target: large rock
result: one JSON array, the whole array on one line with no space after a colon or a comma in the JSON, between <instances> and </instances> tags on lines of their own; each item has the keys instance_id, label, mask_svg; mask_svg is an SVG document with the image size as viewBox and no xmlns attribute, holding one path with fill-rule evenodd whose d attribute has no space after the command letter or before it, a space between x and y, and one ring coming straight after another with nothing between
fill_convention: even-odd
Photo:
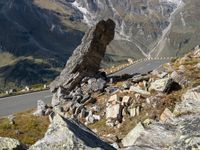
<instances>
[{"instance_id":1,"label":"large rock","mask_svg":"<svg viewBox=\"0 0 200 150\"><path fill-rule=\"evenodd\" d=\"M199 117L200 111L200 86L189 90L184 94L180 103L176 104L174 112L183 113L178 117L174 117L173 114L166 109L164 112L163 120L162 123L157 122L153 122L145 128L142 128L140 122L122 141L123 145L129 147L125 150L137 149L139 150L162 149L178 150L187 149L200 149L200 143L199 145L200 137L200 115Z\"/></svg>"},{"instance_id":2,"label":"large rock","mask_svg":"<svg viewBox=\"0 0 200 150\"><path fill-rule=\"evenodd\" d=\"M132 130L123 138L122 142L123 146L127 147L128 146L134 145L134 144L138 137L140 137L142 133L144 130L144 128L142 124L140 123L138 123L136 127Z\"/></svg>"},{"instance_id":3,"label":"large rock","mask_svg":"<svg viewBox=\"0 0 200 150\"><path fill-rule=\"evenodd\" d=\"M147 127L149 128L139 128L140 124L136 126L136 128L132 130L122 141L123 145L130 147L125 150L130 150L134 149L141 150L150 150L167 149L174 150L199 149L200 147L199 143L200 139L199 134L200 136L200 119L199 115L191 115L187 116L183 116L177 119L170 123L167 123L163 124L154 122ZM131 136L130 136L131 132L136 133ZM126 144L123 142L127 140Z\"/></svg>"},{"instance_id":4,"label":"large rock","mask_svg":"<svg viewBox=\"0 0 200 150\"><path fill-rule=\"evenodd\" d=\"M168 94L172 92L172 91L176 91L181 89L181 86L176 82L172 79L170 78L163 78L165 79L161 79L154 81L156 82L152 82L149 88L150 92L152 90L160 91L158 92L163 92Z\"/></svg>"},{"instance_id":5,"label":"large rock","mask_svg":"<svg viewBox=\"0 0 200 150\"><path fill-rule=\"evenodd\" d=\"M200 113L200 86L197 87L187 91L182 97L182 101L178 103L177 104L175 107L174 112L176 115L188 113Z\"/></svg>"},{"instance_id":6,"label":"large rock","mask_svg":"<svg viewBox=\"0 0 200 150\"><path fill-rule=\"evenodd\" d=\"M72 119L65 119L58 115L56 115L53 120L48 129L48 130L45 135L44 138L38 141L33 145L31 146L29 150L77 150L81 149L82 150L89 150L91 149L96 150L94 149L103 150L114 150L116 149L103 141L99 138L90 130L80 123L79 123Z\"/></svg>"},{"instance_id":7,"label":"large rock","mask_svg":"<svg viewBox=\"0 0 200 150\"><path fill-rule=\"evenodd\" d=\"M107 45L113 40L115 31L115 23L110 19L106 20L108 21L101 21L94 27L89 30L85 35L80 46L77 47L73 54L69 59L66 65L66 66L59 76L50 84L50 88L52 92L55 92L58 87L62 86L68 90L71 90L75 88L81 81L84 77L88 76L92 76L97 73L100 67L101 60L103 59L106 49Z\"/></svg>"},{"instance_id":8,"label":"large rock","mask_svg":"<svg viewBox=\"0 0 200 150\"><path fill-rule=\"evenodd\" d=\"M0 150L25 150L26 148L26 146L20 143L18 140L4 137L0 137Z\"/></svg>"}]
</instances>

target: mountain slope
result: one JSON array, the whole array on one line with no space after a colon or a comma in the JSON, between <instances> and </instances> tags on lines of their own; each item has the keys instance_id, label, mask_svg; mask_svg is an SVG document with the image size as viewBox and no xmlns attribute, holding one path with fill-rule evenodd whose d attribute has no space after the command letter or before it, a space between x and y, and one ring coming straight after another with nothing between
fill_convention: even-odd
<instances>
[{"instance_id":1,"label":"mountain slope","mask_svg":"<svg viewBox=\"0 0 200 150\"><path fill-rule=\"evenodd\" d=\"M34 58L35 60L28 63L33 63L38 66L35 68L35 72L39 74L44 66L37 63L39 59L39 61L45 64L49 64L45 68L48 69L52 80L55 76L58 69L63 67L66 60L71 54L76 46L80 43L81 39L84 34L82 30L87 27L84 24L70 21L70 15L75 11L68 6L61 3L63 2L54 2L46 0L44 1L20 0L1 0L0 5L0 49L1 55L8 54L12 56L10 60L5 61L3 56L1 62L1 66L5 66L0 73L1 79L6 82L10 82L13 80L5 80L8 78L8 74L5 72L9 72L10 68L14 68L20 72L19 65L25 67L23 72L18 73L30 73L29 70L30 65L26 66L28 60L29 61L28 57ZM29 83L29 80L25 79L28 82L23 83L17 82L19 86L20 85L28 84L38 83L38 81L46 81L41 74L37 80L35 76ZM15 75L11 73L9 75L14 81L21 77ZM27 61L21 61L21 57L23 59L27 59ZM63 18L65 18L65 22L61 22ZM6 84L1 84L1 87L4 87ZM47 8L43 7L44 5L49 7ZM43 4L45 2L50 5ZM8 60L8 57L4 58Z\"/></svg>"},{"instance_id":2,"label":"mountain slope","mask_svg":"<svg viewBox=\"0 0 200 150\"><path fill-rule=\"evenodd\" d=\"M199 0L122 0L36 0L0 0L0 66L5 71L0 73L0 79L3 83L0 88L5 88L7 84L11 80L5 80L8 76L3 72L7 72L11 68L19 66L15 64L22 64L21 61L25 59L35 64L40 68L38 70L44 69L42 64L49 66L45 69L52 71L49 80L53 79L65 64L66 60L72 53L75 48L79 45L84 34L88 27L92 26L102 19L112 18L116 23L116 30L115 39L109 46L103 65L108 65L114 63L123 61L129 58L139 59L145 57L180 56L186 53L190 49L199 44L200 37L199 19L200 14L199 7ZM31 84L34 82L18 83L17 84L22 86ZM36 83L39 81L46 82L47 80L41 76ZM13 79L19 79L13 73L11 75ZM25 68L24 72L29 72L29 67ZM12 85L17 82L11 82ZM35 72L41 72L36 70Z\"/></svg>"},{"instance_id":3,"label":"mountain slope","mask_svg":"<svg viewBox=\"0 0 200 150\"><path fill-rule=\"evenodd\" d=\"M198 6L199 4L198 0L193 0L189 1L183 0L129 0L122 1L118 0L96 0L90 1L76 0L72 4L81 12L82 12L84 16L83 21L87 23L89 26L92 25L102 18L107 18L109 17L115 20L117 27L116 35L115 40L111 46L109 53L114 54L119 54L123 56L138 58L139 57L148 57L171 56L182 55L199 43L199 37L200 37L197 33L199 32L198 23L196 16L199 16Z\"/></svg>"}]
</instances>

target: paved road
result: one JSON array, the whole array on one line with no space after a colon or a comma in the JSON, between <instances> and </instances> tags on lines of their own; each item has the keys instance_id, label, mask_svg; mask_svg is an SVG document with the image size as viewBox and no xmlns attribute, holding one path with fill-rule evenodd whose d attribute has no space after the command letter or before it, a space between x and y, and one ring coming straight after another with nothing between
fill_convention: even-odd
<instances>
[{"instance_id":1,"label":"paved road","mask_svg":"<svg viewBox=\"0 0 200 150\"><path fill-rule=\"evenodd\" d=\"M11 114L13 113L20 112L33 108L35 108L37 104L37 100L42 100L46 103L50 103L51 102L52 94L51 95L50 91L41 91L43 92L38 92L32 93L16 96L8 97L4 98L0 98L0 117L6 116ZM122 70L110 75L111 76L127 74L142 73L146 73L158 67L162 64L163 64L170 61L168 60L149 60L142 62L138 62Z\"/></svg>"},{"instance_id":2,"label":"paved road","mask_svg":"<svg viewBox=\"0 0 200 150\"><path fill-rule=\"evenodd\" d=\"M50 91L48 90L46 91L32 93L16 96L1 98L0 99L0 117L6 116L12 114L12 113L21 112L29 109L34 108L37 106L37 100L42 100L47 104L51 102L52 95Z\"/></svg>"},{"instance_id":3,"label":"paved road","mask_svg":"<svg viewBox=\"0 0 200 150\"><path fill-rule=\"evenodd\" d=\"M132 65L117 72L110 75L111 76L120 76L124 74L128 74L132 75L130 74L141 73L148 73L148 72L153 70L157 68L161 65L170 61L171 60L164 59L166 60L147 60L143 62L138 62Z\"/></svg>"}]
</instances>

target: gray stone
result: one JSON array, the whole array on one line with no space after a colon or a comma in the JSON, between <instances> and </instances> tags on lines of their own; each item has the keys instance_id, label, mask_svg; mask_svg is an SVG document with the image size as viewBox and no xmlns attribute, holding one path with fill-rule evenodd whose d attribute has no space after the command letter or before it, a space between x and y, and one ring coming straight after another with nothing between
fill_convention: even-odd
<instances>
[{"instance_id":1,"label":"gray stone","mask_svg":"<svg viewBox=\"0 0 200 150\"><path fill-rule=\"evenodd\" d=\"M114 148L97 137L97 135L79 122L78 122L73 119L65 119L58 115L56 115L53 119L53 120L48 129L44 137L33 145L31 146L29 150L72 150L70 149L76 150L80 150L78 149L85 150L90 150L94 149L99 150L112 150L116 149Z\"/></svg>"},{"instance_id":2,"label":"gray stone","mask_svg":"<svg viewBox=\"0 0 200 150\"><path fill-rule=\"evenodd\" d=\"M118 92L119 90L119 88L117 87L108 87L104 90L109 94L114 94Z\"/></svg>"},{"instance_id":3,"label":"gray stone","mask_svg":"<svg viewBox=\"0 0 200 150\"><path fill-rule=\"evenodd\" d=\"M108 99L108 103L119 102L120 101L120 97L116 94L113 95L109 97L111 98Z\"/></svg>"},{"instance_id":4,"label":"gray stone","mask_svg":"<svg viewBox=\"0 0 200 150\"><path fill-rule=\"evenodd\" d=\"M122 100L121 104L127 106L131 104L131 97L129 96L124 96L122 99Z\"/></svg>"},{"instance_id":5,"label":"gray stone","mask_svg":"<svg viewBox=\"0 0 200 150\"><path fill-rule=\"evenodd\" d=\"M128 110L130 114L131 117L135 117L136 115L136 108L134 107L130 107Z\"/></svg>"},{"instance_id":6,"label":"gray stone","mask_svg":"<svg viewBox=\"0 0 200 150\"><path fill-rule=\"evenodd\" d=\"M109 105L106 109L106 119L111 118L118 118L118 115L119 117L122 113L121 110L122 112L121 107L121 105L120 104L117 104L113 105Z\"/></svg>"},{"instance_id":7,"label":"gray stone","mask_svg":"<svg viewBox=\"0 0 200 150\"><path fill-rule=\"evenodd\" d=\"M73 53L73 54L69 59L64 69L61 73L59 77L58 77L50 84L50 88L52 92L56 92L59 86L63 86L65 88L69 91L73 90L76 86L80 84L83 78L88 76L92 76L96 74L100 68L100 64L102 59L103 59L106 49L107 45L113 40L115 31L115 23L110 19L106 20L108 21L101 21L94 27L89 30L85 35L80 46L79 45Z\"/></svg>"},{"instance_id":8,"label":"gray stone","mask_svg":"<svg viewBox=\"0 0 200 150\"><path fill-rule=\"evenodd\" d=\"M144 130L145 130L142 124L140 123L138 123L136 127L132 130L123 138L122 143L124 147L130 146L134 145L136 141L141 135Z\"/></svg>"},{"instance_id":9,"label":"gray stone","mask_svg":"<svg viewBox=\"0 0 200 150\"><path fill-rule=\"evenodd\" d=\"M160 116L160 122L165 123L170 121L174 119L174 116L172 112L171 112L167 107Z\"/></svg>"},{"instance_id":10,"label":"gray stone","mask_svg":"<svg viewBox=\"0 0 200 150\"><path fill-rule=\"evenodd\" d=\"M154 90L158 91L163 92L169 80L169 78L165 78L163 79L159 79L155 81L150 84L149 91Z\"/></svg>"},{"instance_id":11,"label":"gray stone","mask_svg":"<svg viewBox=\"0 0 200 150\"><path fill-rule=\"evenodd\" d=\"M147 74L149 75L144 75L138 74L140 75L136 75L132 77L132 82L137 83L138 83L145 80L148 81L150 79L151 75Z\"/></svg>"},{"instance_id":12,"label":"gray stone","mask_svg":"<svg viewBox=\"0 0 200 150\"><path fill-rule=\"evenodd\" d=\"M110 127L114 127L115 123L115 121L114 120L110 118L111 119L107 119L106 121L106 125Z\"/></svg>"},{"instance_id":13,"label":"gray stone","mask_svg":"<svg viewBox=\"0 0 200 150\"><path fill-rule=\"evenodd\" d=\"M37 103L37 108L36 112L33 113L33 115L37 116L41 116L45 115L46 107L46 105L42 100L38 100Z\"/></svg>"},{"instance_id":14,"label":"gray stone","mask_svg":"<svg viewBox=\"0 0 200 150\"><path fill-rule=\"evenodd\" d=\"M127 82L124 82L122 86L125 90L130 88L132 84L130 81L125 81Z\"/></svg>"},{"instance_id":15,"label":"gray stone","mask_svg":"<svg viewBox=\"0 0 200 150\"><path fill-rule=\"evenodd\" d=\"M58 99L57 93L54 93L52 97L52 99L51 103L53 107L59 105L60 104L59 97Z\"/></svg>"},{"instance_id":16,"label":"gray stone","mask_svg":"<svg viewBox=\"0 0 200 150\"><path fill-rule=\"evenodd\" d=\"M44 114L46 116L50 115L52 113L52 109L50 108L46 109L46 110Z\"/></svg>"},{"instance_id":17,"label":"gray stone","mask_svg":"<svg viewBox=\"0 0 200 150\"><path fill-rule=\"evenodd\" d=\"M163 92L168 94L172 92L172 91L176 91L181 89L181 86L176 82L172 79L170 78L163 78L165 79L161 79L154 81L156 82L152 82L149 88L150 92L152 90L160 91L158 92Z\"/></svg>"},{"instance_id":18,"label":"gray stone","mask_svg":"<svg viewBox=\"0 0 200 150\"><path fill-rule=\"evenodd\" d=\"M197 87L189 90L184 94L183 95L181 99L183 99L175 106L174 113L178 115L178 114L193 113L200 113L200 86Z\"/></svg>"},{"instance_id":19,"label":"gray stone","mask_svg":"<svg viewBox=\"0 0 200 150\"><path fill-rule=\"evenodd\" d=\"M18 140L10 138L4 137L0 137L0 150L26 150L27 148L27 147L18 141Z\"/></svg>"},{"instance_id":20,"label":"gray stone","mask_svg":"<svg viewBox=\"0 0 200 150\"><path fill-rule=\"evenodd\" d=\"M15 118L17 118L13 115L9 115L8 118L9 121L11 125L14 125L15 123Z\"/></svg>"},{"instance_id":21,"label":"gray stone","mask_svg":"<svg viewBox=\"0 0 200 150\"><path fill-rule=\"evenodd\" d=\"M79 115L79 118L83 118L87 117L88 112L87 112L85 108L81 109L81 111Z\"/></svg>"},{"instance_id":22,"label":"gray stone","mask_svg":"<svg viewBox=\"0 0 200 150\"><path fill-rule=\"evenodd\" d=\"M131 86L129 90L129 91L138 93L144 95L150 95L150 92L143 90L139 87L135 86Z\"/></svg>"},{"instance_id":23,"label":"gray stone","mask_svg":"<svg viewBox=\"0 0 200 150\"><path fill-rule=\"evenodd\" d=\"M81 98L80 103L84 103L88 100L89 100L91 96L87 94L85 95L84 95L82 99Z\"/></svg>"},{"instance_id":24,"label":"gray stone","mask_svg":"<svg viewBox=\"0 0 200 150\"><path fill-rule=\"evenodd\" d=\"M91 79L89 79L88 82L88 89L91 91L95 92L100 91L104 91L105 86L106 88L106 83L107 83L104 79L100 78L97 79L93 78Z\"/></svg>"}]
</instances>

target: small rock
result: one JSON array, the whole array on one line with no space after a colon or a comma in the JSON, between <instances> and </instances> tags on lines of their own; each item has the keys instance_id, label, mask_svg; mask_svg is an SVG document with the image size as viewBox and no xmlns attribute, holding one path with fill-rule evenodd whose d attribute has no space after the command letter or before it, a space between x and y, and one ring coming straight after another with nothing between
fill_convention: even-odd
<instances>
[{"instance_id":1,"label":"small rock","mask_svg":"<svg viewBox=\"0 0 200 150\"><path fill-rule=\"evenodd\" d=\"M81 109L81 111L79 115L79 118L83 118L87 117L87 113L88 114L85 108Z\"/></svg>"},{"instance_id":2,"label":"small rock","mask_svg":"<svg viewBox=\"0 0 200 150\"><path fill-rule=\"evenodd\" d=\"M119 149L119 145L115 142L116 143L111 144L114 148Z\"/></svg>"},{"instance_id":3,"label":"small rock","mask_svg":"<svg viewBox=\"0 0 200 150\"><path fill-rule=\"evenodd\" d=\"M165 123L170 120L172 120L174 116L172 112L167 108L163 111L163 112L160 117L160 122Z\"/></svg>"},{"instance_id":4,"label":"small rock","mask_svg":"<svg viewBox=\"0 0 200 150\"><path fill-rule=\"evenodd\" d=\"M144 126L148 126L152 123L152 119L148 119L150 118L146 119L145 120L143 123Z\"/></svg>"},{"instance_id":5,"label":"small rock","mask_svg":"<svg viewBox=\"0 0 200 150\"><path fill-rule=\"evenodd\" d=\"M179 66L179 71L181 72L185 72L186 70L185 66L184 65L180 65L182 66Z\"/></svg>"},{"instance_id":6,"label":"small rock","mask_svg":"<svg viewBox=\"0 0 200 150\"><path fill-rule=\"evenodd\" d=\"M99 121L101 119L100 115L93 115L93 116L95 120L95 121Z\"/></svg>"},{"instance_id":7,"label":"small rock","mask_svg":"<svg viewBox=\"0 0 200 150\"><path fill-rule=\"evenodd\" d=\"M42 100L38 100L37 103L37 108L36 112L33 113L33 115L37 116L41 116L45 115L46 107L46 105Z\"/></svg>"},{"instance_id":8,"label":"small rock","mask_svg":"<svg viewBox=\"0 0 200 150\"><path fill-rule=\"evenodd\" d=\"M117 87L109 87L105 88L105 90L107 93L108 94L114 94L118 92L119 92L119 88Z\"/></svg>"},{"instance_id":9,"label":"small rock","mask_svg":"<svg viewBox=\"0 0 200 150\"><path fill-rule=\"evenodd\" d=\"M114 127L114 121L112 119L108 119L107 121L106 119L106 125L110 127Z\"/></svg>"},{"instance_id":10,"label":"small rock","mask_svg":"<svg viewBox=\"0 0 200 150\"><path fill-rule=\"evenodd\" d=\"M47 108L49 109L46 109L45 114L45 116L47 116L52 113L52 109L51 108Z\"/></svg>"},{"instance_id":11,"label":"small rock","mask_svg":"<svg viewBox=\"0 0 200 150\"><path fill-rule=\"evenodd\" d=\"M11 125L14 125L15 123L15 118L17 118L13 115L9 115L8 118L9 121Z\"/></svg>"},{"instance_id":12,"label":"small rock","mask_svg":"<svg viewBox=\"0 0 200 150\"><path fill-rule=\"evenodd\" d=\"M121 106L120 104L114 104L116 105L111 105L106 108L106 119L111 118L118 118L118 116L122 115Z\"/></svg>"},{"instance_id":13,"label":"small rock","mask_svg":"<svg viewBox=\"0 0 200 150\"><path fill-rule=\"evenodd\" d=\"M131 108L130 106L129 111L131 117L135 117L136 115L136 108L132 107Z\"/></svg>"},{"instance_id":14,"label":"small rock","mask_svg":"<svg viewBox=\"0 0 200 150\"><path fill-rule=\"evenodd\" d=\"M115 102L119 102L120 101L120 97L116 94L114 95L113 95L109 98L108 102L110 103Z\"/></svg>"},{"instance_id":15,"label":"small rock","mask_svg":"<svg viewBox=\"0 0 200 150\"><path fill-rule=\"evenodd\" d=\"M122 86L125 90L131 88L129 87L133 84L131 82L127 81L125 82L124 82Z\"/></svg>"},{"instance_id":16,"label":"small rock","mask_svg":"<svg viewBox=\"0 0 200 150\"><path fill-rule=\"evenodd\" d=\"M139 105L136 109L136 115L138 116L140 113L140 107Z\"/></svg>"},{"instance_id":17,"label":"small rock","mask_svg":"<svg viewBox=\"0 0 200 150\"><path fill-rule=\"evenodd\" d=\"M63 111L66 112L70 111L70 109L74 104L74 102L73 101L70 101L66 102L63 106Z\"/></svg>"},{"instance_id":18,"label":"small rock","mask_svg":"<svg viewBox=\"0 0 200 150\"><path fill-rule=\"evenodd\" d=\"M122 105L126 105L126 106L130 105L131 101L131 97L129 96L124 96L121 103Z\"/></svg>"},{"instance_id":19,"label":"small rock","mask_svg":"<svg viewBox=\"0 0 200 150\"><path fill-rule=\"evenodd\" d=\"M144 90L143 90L139 87L131 86L129 90L129 91L138 93L144 95L150 95L150 93Z\"/></svg>"}]
</instances>

